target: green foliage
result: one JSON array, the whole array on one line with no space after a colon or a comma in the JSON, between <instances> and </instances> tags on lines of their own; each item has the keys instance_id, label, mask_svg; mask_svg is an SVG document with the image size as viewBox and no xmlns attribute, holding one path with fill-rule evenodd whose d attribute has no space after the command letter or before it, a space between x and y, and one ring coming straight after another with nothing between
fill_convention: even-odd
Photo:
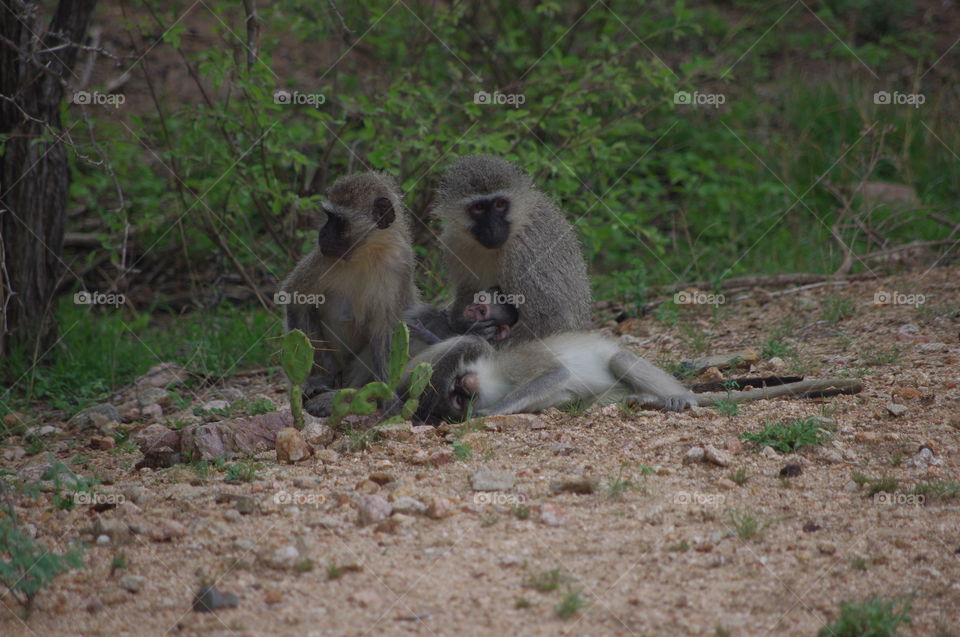
<instances>
[{"instance_id":1,"label":"green foliage","mask_svg":"<svg viewBox=\"0 0 960 637\"><path fill-rule=\"evenodd\" d=\"M901 634L896 631L901 624L911 624L910 612L911 600L886 600L876 597L871 597L862 602L842 604L839 617L822 628L818 633L819 637L896 637Z\"/></svg>"},{"instance_id":2,"label":"green foliage","mask_svg":"<svg viewBox=\"0 0 960 637\"><path fill-rule=\"evenodd\" d=\"M738 537L743 540L750 540L758 536L770 523L763 523L753 514L747 511L732 510L728 512L729 521L734 528Z\"/></svg>"},{"instance_id":3,"label":"green foliage","mask_svg":"<svg viewBox=\"0 0 960 637\"><path fill-rule=\"evenodd\" d=\"M952 499L953 500L960 498L960 484L952 480L938 480L938 481L918 483L911 492L915 495L921 495L927 498L934 498L942 500Z\"/></svg>"},{"instance_id":4,"label":"green foliage","mask_svg":"<svg viewBox=\"0 0 960 637\"><path fill-rule=\"evenodd\" d=\"M251 482L257 480L257 472L260 467L257 463L249 459L244 459L231 463L226 466L226 472L225 481L230 482Z\"/></svg>"},{"instance_id":5,"label":"green foliage","mask_svg":"<svg viewBox=\"0 0 960 637\"><path fill-rule=\"evenodd\" d=\"M846 297L833 296L825 298L822 305L822 315L824 320L833 323L855 315L856 311L856 305L853 299Z\"/></svg>"},{"instance_id":6,"label":"green foliage","mask_svg":"<svg viewBox=\"0 0 960 637\"><path fill-rule=\"evenodd\" d=\"M732 472L730 476L730 479L739 486L743 486L749 480L749 476L746 470L741 467Z\"/></svg>"},{"instance_id":7,"label":"green foliage","mask_svg":"<svg viewBox=\"0 0 960 637\"><path fill-rule=\"evenodd\" d=\"M721 415L728 417L733 417L740 414L740 404L731 400L721 399L715 402L713 406Z\"/></svg>"},{"instance_id":8,"label":"green foliage","mask_svg":"<svg viewBox=\"0 0 960 637\"><path fill-rule=\"evenodd\" d=\"M527 587L542 593L554 591L558 589L562 583L568 579L566 575L558 567L529 576L523 584Z\"/></svg>"},{"instance_id":9,"label":"green foliage","mask_svg":"<svg viewBox=\"0 0 960 637\"><path fill-rule=\"evenodd\" d=\"M298 329L294 329L284 334L281 338L281 365L289 381L289 395L294 424L297 429L301 430L305 427L302 405L302 386L307 380L313 365L314 355L313 346L305 333Z\"/></svg>"},{"instance_id":10,"label":"green foliage","mask_svg":"<svg viewBox=\"0 0 960 637\"><path fill-rule=\"evenodd\" d=\"M579 590L570 590L565 593L555 608L557 615L562 619L568 619L576 614L586 603Z\"/></svg>"},{"instance_id":11,"label":"green foliage","mask_svg":"<svg viewBox=\"0 0 960 637\"><path fill-rule=\"evenodd\" d=\"M754 433L744 432L741 436L744 440L751 442L760 447L769 446L783 453L791 453L805 446L814 446L824 444L830 440L830 433L818 418L807 418L766 425L762 431Z\"/></svg>"}]
</instances>

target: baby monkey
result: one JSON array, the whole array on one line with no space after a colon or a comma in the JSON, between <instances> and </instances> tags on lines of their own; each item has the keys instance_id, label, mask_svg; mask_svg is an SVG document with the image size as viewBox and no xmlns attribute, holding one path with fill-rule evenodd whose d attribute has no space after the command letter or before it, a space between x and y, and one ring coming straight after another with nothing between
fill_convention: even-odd
<instances>
[{"instance_id":1,"label":"baby monkey","mask_svg":"<svg viewBox=\"0 0 960 637\"><path fill-rule=\"evenodd\" d=\"M496 343L506 340L510 335L511 329L519 319L519 312L514 305L497 302L501 295L499 288L491 288L474 295L474 302L465 306L461 314L459 324L468 326L470 334L475 334L487 341ZM461 334L453 325L458 322L451 319L450 309L441 309L426 304L413 308L404 315L404 319L410 329L412 353L416 355L427 347Z\"/></svg>"},{"instance_id":2,"label":"baby monkey","mask_svg":"<svg viewBox=\"0 0 960 637\"><path fill-rule=\"evenodd\" d=\"M565 332L537 341L525 341L497 350L484 339L475 335L459 336L432 345L411 360L408 370L423 361L430 362L434 369L429 386L421 397L417 417L423 421L442 419L462 421L471 409L474 416L533 412L578 399L605 402L632 401L668 411L679 411L698 404L693 393L664 371L600 334L584 332Z\"/></svg>"}]
</instances>

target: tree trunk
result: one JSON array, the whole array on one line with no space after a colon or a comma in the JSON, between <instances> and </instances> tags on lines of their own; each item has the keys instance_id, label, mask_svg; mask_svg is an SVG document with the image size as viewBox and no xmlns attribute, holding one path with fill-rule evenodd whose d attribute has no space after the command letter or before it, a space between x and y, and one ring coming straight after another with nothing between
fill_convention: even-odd
<instances>
[{"instance_id":1,"label":"tree trunk","mask_svg":"<svg viewBox=\"0 0 960 637\"><path fill-rule=\"evenodd\" d=\"M43 355L55 341L56 332L54 292L65 268L60 256L64 233L66 200L70 179L66 148L59 138L62 130L60 110L66 84L76 86L78 80L71 72L79 50L75 45L46 52L42 50L70 43L81 43L97 0L60 0L48 28L42 31L39 18L40 3L20 0L4 0L0 5L0 132L6 139L0 163L0 330L0 355L5 355L15 348L26 347L37 357Z\"/></svg>"}]
</instances>

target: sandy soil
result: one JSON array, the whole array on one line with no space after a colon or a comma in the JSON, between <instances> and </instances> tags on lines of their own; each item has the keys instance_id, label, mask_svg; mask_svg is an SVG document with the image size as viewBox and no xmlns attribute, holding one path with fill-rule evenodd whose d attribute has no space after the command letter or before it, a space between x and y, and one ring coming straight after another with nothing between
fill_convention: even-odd
<instances>
[{"instance_id":1,"label":"sandy soil","mask_svg":"<svg viewBox=\"0 0 960 637\"><path fill-rule=\"evenodd\" d=\"M23 498L17 512L49 547L87 538L95 517L128 521L140 531L126 543L93 544L85 553L87 567L62 576L37 598L35 611L24 621L9 594L0 595L0 635L364 635L387 634L458 635L813 635L838 613L840 602L875 596L912 599L913 624L901 628L904 635L960 634L960 499L928 499L921 504L906 495L918 482L960 479L960 268L943 268L843 286L828 286L772 297L760 290L729 295L718 322L703 308L672 327L647 317L634 326L643 353L654 360L692 357L690 328L718 331L708 354L760 348L772 329L790 317L797 324L788 340L799 354L784 361L811 376L862 375L863 393L818 400L773 400L746 404L732 417L702 407L683 414L625 413L616 406L594 407L579 415L553 410L539 416L501 419L497 431L480 426L460 439L473 453L470 459L451 457L451 444L437 431L398 432L360 452L321 450L317 457L289 467L263 456L254 482L226 485L223 471L212 470L204 480L188 467L136 471L137 452L94 451L68 434L53 447L64 461L81 451L90 459L83 473L114 478L97 489L127 502L98 514L89 506L54 512L46 496L38 503ZM762 452L738 437L772 422L818 415L835 420L832 442L788 456ZM435 517L408 512L381 524L358 525L361 491L397 498L406 495L433 506ZM239 605L212 613L191 612L191 598L203 582L239 596ZM471 474L482 468L513 471L517 484L509 491L478 494L471 489ZM850 478L855 472L898 479L897 495L872 498ZM283 405L283 385L257 376L235 383L248 397L266 396ZM695 445L715 445L732 457L729 467L682 460ZM601 481L595 494L552 493L550 483L581 475ZM255 496L260 509L241 516L215 496L226 492ZM920 307L874 303L877 290L927 296ZM853 315L832 323L818 323L840 298L853 300ZM739 536L731 515L753 515L761 529L752 539ZM166 542L151 539L169 518L183 523L185 535ZM574 590L585 604L569 619L559 618L556 606ZM558 589L540 592L532 580L558 568ZM907 412L894 418L886 406L896 391ZM787 479L778 474L791 461L802 464L802 475ZM38 459L31 456L3 463L17 472ZM121 579L142 575L138 592L128 592ZM749 477L741 487L729 479L741 467ZM111 562L122 553L128 565L111 574ZM921 444L933 451L932 465L918 455Z\"/></svg>"}]
</instances>

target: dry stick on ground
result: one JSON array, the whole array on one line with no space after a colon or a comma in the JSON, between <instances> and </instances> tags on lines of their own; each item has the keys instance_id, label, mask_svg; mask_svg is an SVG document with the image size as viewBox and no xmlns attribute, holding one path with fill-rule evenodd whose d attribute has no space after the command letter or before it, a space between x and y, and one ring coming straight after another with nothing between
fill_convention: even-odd
<instances>
[{"instance_id":1,"label":"dry stick on ground","mask_svg":"<svg viewBox=\"0 0 960 637\"><path fill-rule=\"evenodd\" d=\"M720 403L737 403L782 397L800 398L811 397L822 397L843 394L856 394L863 390L863 383L857 379L825 378L808 380L776 386L755 389L747 391L715 392L696 394L697 406L710 406ZM661 409L665 406L662 400L643 401L642 407L649 409Z\"/></svg>"}]
</instances>

